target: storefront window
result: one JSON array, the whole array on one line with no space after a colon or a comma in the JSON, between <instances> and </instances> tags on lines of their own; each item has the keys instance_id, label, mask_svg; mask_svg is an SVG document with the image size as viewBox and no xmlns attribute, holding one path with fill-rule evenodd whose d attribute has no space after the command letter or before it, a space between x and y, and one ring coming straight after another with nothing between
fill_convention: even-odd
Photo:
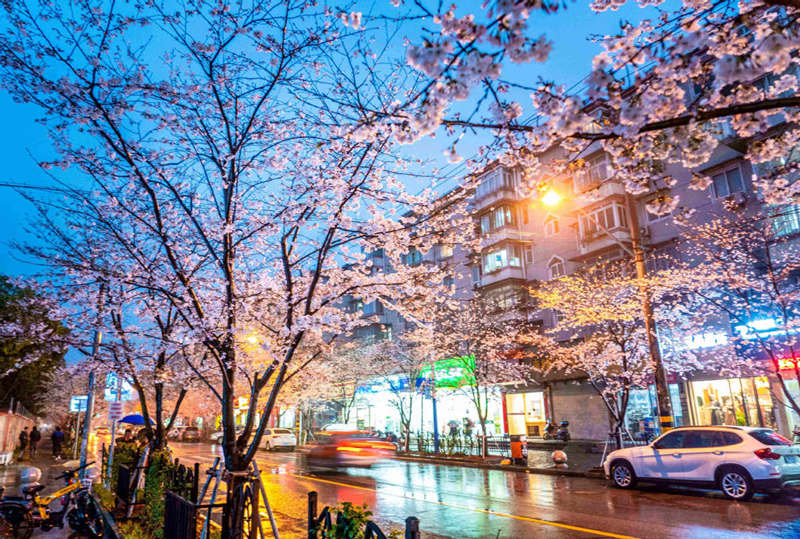
<instances>
[{"instance_id":1,"label":"storefront window","mask_svg":"<svg viewBox=\"0 0 800 539\"><path fill-rule=\"evenodd\" d=\"M764 377L738 378L697 382L691 382L694 411L699 425L732 425L776 428L776 425L768 379Z\"/></svg>"},{"instance_id":2,"label":"storefront window","mask_svg":"<svg viewBox=\"0 0 800 539\"><path fill-rule=\"evenodd\" d=\"M656 390L654 384L647 389L634 389L630 391L629 401L625 419L626 427L634 440L646 440L658 433L658 425L655 419L658 415ZM678 384L669 384L669 389L675 427L684 425L680 397L680 389Z\"/></svg>"},{"instance_id":3,"label":"storefront window","mask_svg":"<svg viewBox=\"0 0 800 539\"><path fill-rule=\"evenodd\" d=\"M530 436L542 436L544 426L546 422L546 412L544 394L542 391L506 395L506 405L508 420L509 434L522 434Z\"/></svg>"}]
</instances>

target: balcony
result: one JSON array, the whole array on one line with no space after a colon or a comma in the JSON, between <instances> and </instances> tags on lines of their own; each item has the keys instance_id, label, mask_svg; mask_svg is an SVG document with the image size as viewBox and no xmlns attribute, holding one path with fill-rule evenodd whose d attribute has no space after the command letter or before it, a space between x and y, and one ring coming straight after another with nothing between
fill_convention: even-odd
<instances>
[{"instance_id":1,"label":"balcony","mask_svg":"<svg viewBox=\"0 0 800 539\"><path fill-rule=\"evenodd\" d=\"M487 274L482 274L480 282L480 287L485 287L507 280L524 280L525 276L522 267L507 266Z\"/></svg>"},{"instance_id":2,"label":"balcony","mask_svg":"<svg viewBox=\"0 0 800 539\"><path fill-rule=\"evenodd\" d=\"M603 251L618 246L618 242L628 245L631 243L631 236L627 229L618 228L610 230L608 235L602 231L598 231L588 234L583 235L579 240L578 245L578 249L581 256L588 255L599 251ZM614 239L609 237L609 233Z\"/></svg>"},{"instance_id":3,"label":"balcony","mask_svg":"<svg viewBox=\"0 0 800 539\"><path fill-rule=\"evenodd\" d=\"M604 199L614 196L624 197L626 194L625 189L621 182L614 180L606 180L601 183L597 183L595 188L589 193L583 193L575 199L580 207L585 207Z\"/></svg>"}]
</instances>

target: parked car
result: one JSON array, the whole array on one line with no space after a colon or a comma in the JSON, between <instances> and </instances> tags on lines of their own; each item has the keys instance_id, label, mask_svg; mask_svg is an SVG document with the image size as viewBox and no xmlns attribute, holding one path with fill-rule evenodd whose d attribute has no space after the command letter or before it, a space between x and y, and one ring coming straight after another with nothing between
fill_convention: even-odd
<instances>
[{"instance_id":1,"label":"parked car","mask_svg":"<svg viewBox=\"0 0 800 539\"><path fill-rule=\"evenodd\" d=\"M189 426L189 427L184 428L181 434L181 441L186 442L200 442L201 438L200 430L196 427Z\"/></svg>"},{"instance_id":2,"label":"parked car","mask_svg":"<svg viewBox=\"0 0 800 539\"><path fill-rule=\"evenodd\" d=\"M315 441L298 449L298 463L304 466L333 468L340 467L369 467L378 461L393 455L396 448L394 444L371 437L370 433L362 431L353 431L351 432L322 432L318 433Z\"/></svg>"},{"instance_id":3,"label":"parked car","mask_svg":"<svg viewBox=\"0 0 800 539\"><path fill-rule=\"evenodd\" d=\"M607 479L619 488L632 488L639 481L693 486L719 489L727 498L735 500L748 500L757 492L780 491L787 487L800 487L800 446L793 446L789 440L769 429L733 426L711 426L707 427L683 427L670 430L648 445L621 449L611 452L604 462L604 471Z\"/></svg>"},{"instance_id":4,"label":"parked car","mask_svg":"<svg viewBox=\"0 0 800 539\"><path fill-rule=\"evenodd\" d=\"M283 449L287 449L289 451L294 451L296 444L296 436L291 430L283 428L266 428L264 432L261 443L261 447L267 451Z\"/></svg>"}]
</instances>

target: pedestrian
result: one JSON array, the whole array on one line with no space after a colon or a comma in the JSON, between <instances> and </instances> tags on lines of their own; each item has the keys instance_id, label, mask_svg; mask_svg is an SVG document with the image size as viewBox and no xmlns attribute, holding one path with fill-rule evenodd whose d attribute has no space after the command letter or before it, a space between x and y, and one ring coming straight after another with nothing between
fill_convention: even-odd
<instances>
[{"instance_id":1,"label":"pedestrian","mask_svg":"<svg viewBox=\"0 0 800 539\"><path fill-rule=\"evenodd\" d=\"M55 460L61 460L62 445L64 441L65 436L60 426L56 426L52 434L51 433L52 450Z\"/></svg>"},{"instance_id":2,"label":"pedestrian","mask_svg":"<svg viewBox=\"0 0 800 539\"><path fill-rule=\"evenodd\" d=\"M31 432L29 437L30 441L30 454L31 460L37 455L37 451L38 445L41 439L41 433L38 429L36 425L34 425Z\"/></svg>"},{"instance_id":3,"label":"pedestrian","mask_svg":"<svg viewBox=\"0 0 800 539\"><path fill-rule=\"evenodd\" d=\"M20 460L24 459L24 453L26 448L28 444L29 436L27 429L29 429L25 426L19 435Z\"/></svg>"}]
</instances>

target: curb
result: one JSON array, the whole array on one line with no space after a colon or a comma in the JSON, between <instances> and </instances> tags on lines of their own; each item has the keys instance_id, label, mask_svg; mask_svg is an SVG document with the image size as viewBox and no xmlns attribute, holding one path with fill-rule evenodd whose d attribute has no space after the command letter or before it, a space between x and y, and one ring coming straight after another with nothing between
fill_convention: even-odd
<instances>
[{"instance_id":1,"label":"curb","mask_svg":"<svg viewBox=\"0 0 800 539\"><path fill-rule=\"evenodd\" d=\"M98 508L101 514L104 524L104 530L103 539L124 539L112 515L111 515L94 495L92 492L92 497L94 501L96 508Z\"/></svg>"},{"instance_id":2,"label":"curb","mask_svg":"<svg viewBox=\"0 0 800 539\"><path fill-rule=\"evenodd\" d=\"M431 458L415 456L396 455L392 459L399 460L456 466L495 470L532 473L544 475L578 477L601 478L601 476L590 471L584 472L576 470L549 468L533 468L524 466L512 465L502 466L504 465L475 462L467 459L449 458Z\"/></svg>"}]
</instances>

